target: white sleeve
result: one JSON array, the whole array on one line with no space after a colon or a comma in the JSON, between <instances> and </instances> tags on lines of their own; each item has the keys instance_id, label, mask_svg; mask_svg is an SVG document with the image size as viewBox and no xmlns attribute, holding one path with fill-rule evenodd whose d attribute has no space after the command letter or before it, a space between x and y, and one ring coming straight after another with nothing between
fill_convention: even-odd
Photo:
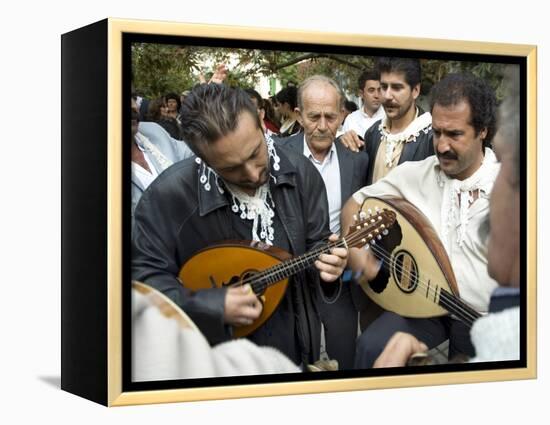
<instances>
[{"instance_id":1,"label":"white sleeve","mask_svg":"<svg viewBox=\"0 0 550 425\"><path fill-rule=\"evenodd\" d=\"M362 204L367 197L372 197L391 196L403 198L404 197L402 189L411 178L408 163L404 163L394 169L383 178L377 181L376 183L363 187L353 194L353 198L358 204Z\"/></svg>"},{"instance_id":2,"label":"white sleeve","mask_svg":"<svg viewBox=\"0 0 550 425\"><path fill-rule=\"evenodd\" d=\"M274 348L259 346L244 338L230 341L211 347L205 337L186 314L181 311L180 315L188 325L182 326L176 318L167 318L149 297L133 290L132 295L132 381L141 381L200 378L220 376L228 376L282 373L299 373L300 369L282 353Z\"/></svg>"},{"instance_id":3,"label":"white sleeve","mask_svg":"<svg viewBox=\"0 0 550 425\"><path fill-rule=\"evenodd\" d=\"M282 373L298 373L302 371L287 357L281 352L273 347L263 346L259 346L244 338L241 338L220 344L214 347L211 354L216 371L215 376L248 375Z\"/></svg>"}]
</instances>

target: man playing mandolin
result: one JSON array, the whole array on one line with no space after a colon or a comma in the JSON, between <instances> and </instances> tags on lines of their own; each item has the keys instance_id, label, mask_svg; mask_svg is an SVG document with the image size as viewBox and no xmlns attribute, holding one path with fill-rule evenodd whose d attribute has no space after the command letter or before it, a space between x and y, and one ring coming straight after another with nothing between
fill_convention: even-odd
<instances>
[{"instance_id":1,"label":"man playing mandolin","mask_svg":"<svg viewBox=\"0 0 550 425\"><path fill-rule=\"evenodd\" d=\"M462 300L479 312L487 312L490 295L497 283L487 274L487 256L485 243L478 231L480 224L484 222L489 212L489 198L499 167L493 151L488 147L495 133L496 125L496 102L493 90L482 80L474 76L462 74L450 74L432 88L431 101L433 140L436 155L419 162L410 162L399 165L384 178L356 192L346 204L342 213L343 228L347 229L366 198L392 196L405 199L425 214L437 233L450 259ZM470 357L474 354L467 326L452 316L447 316L423 319L403 317L388 310L369 326L358 340L355 363L356 368L370 368L392 335L398 331L408 332L421 340L430 348L435 347L448 338L450 342L449 357L462 352ZM373 256L372 251L350 249L350 265L356 270L360 270L371 285L379 278L379 269L390 257L381 254L379 249Z\"/></svg>"},{"instance_id":2,"label":"man playing mandolin","mask_svg":"<svg viewBox=\"0 0 550 425\"><path fill-rule=\"evenodd\" d=\"M147 283L169 297L186 312L202 331L212 345L231 338L233 329L249 325L261 315L263 303L249 285L229 287L214 281L205 283L207 288L194 291L178 279L180 268L199 251L219 242L230 240L252 240L258 245L278 247L296 256L312 250L330 237L326 194L321 176L309 161L300 154L273 145L273 141L263 134L256 109L244 91L217 84L196 86L185 100L181 115L184 139L198 157L177 163L160 175L144 194L136 209L132 251L132 278ZM298 365L318 361L320 325L314 299L319 281L332 282L339 278L346 264L347 248L336 247L320 256L311 268L294 276L275 312L264 324L250 335L250 339L260 345L268 345L279 349ZM204 263L203 267L207 270L214 264Z\"/></svg>"},{"instance_id":3,"label":"man playing mandolin","mask_svg":"<svg viewBox=\"0 0 550 425\"><path fill-rule=\"evenodd\" d=\"M520 130L519 89L516 78L518 73L511 70L508 73L509 82L515 81L507 87L509 92L499 109L499 128L493 143L495 152L501 163L500 171L495 181L490 200L490 225L482 228L483 233L488 232L488 273L500 284L491 295L489 313L476 321L471 330L472 341L476 350L476 356L469 362L520 360L520 283L522 278L521 267L521 235L520 216L521 212L520 191L521 184L520 153ZM429 358L417 355L426 351L427 347L413 335L399 332L392 337L375 363L373 367L397 367L404 366L413 358L429 360Z\"/></svg>"}]
</instances>

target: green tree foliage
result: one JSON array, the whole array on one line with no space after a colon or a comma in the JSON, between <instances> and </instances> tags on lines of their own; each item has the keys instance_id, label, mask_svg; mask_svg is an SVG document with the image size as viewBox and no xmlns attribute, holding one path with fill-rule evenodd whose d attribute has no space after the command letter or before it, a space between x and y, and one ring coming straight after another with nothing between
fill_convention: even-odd
<instances>
[{"instance_id":1,"label":"green tree foliage","mask_svg":"<svg viewBox=\"0 0 550 425\"><path fill-rule=\"evenodd\" d=\"M169 92L179 92L181 87L187 87L193 84L193 72L197 70L196 51L194 48L190 47L181 48L177 46L145 43L132 45L132 73L134 90L143 96L150 98L155 98L163 95Z\"/></svg>"},{"instance_id":2,"label":"green tree foliage","mask_svg":"<svg viewBox=\"0 0 550 425\"><path fill-rule=\"evenodd\" d=\"M233 86L256 87L261 76L272 77L280 81L283 87L290 82L298 84L312 74L323 74L335 79L347 94L357 94L357 79L363 69L374 66L375 57L343 55L327 53L276 51L264 50L216 48L207 47L166 45L145 43L137 43L132 46L132 69L134 89L142 95L151 98L158 97L170 92L179 93L199 83L201 73L207 81L218 63L226 63L230 70L226 83ZM488 81L496 91L499 101L503 96L503 80L505 65L496 63L453 61L444 61L432 59L421 60L423 76L422 95L426 95L434 84L450 72L470 72Z\"/></svg>"},{"instance_id":3,"label":"green tree foliage","mask_svg":"<svg viewBox=\"0 0 550 425\"><path fill-rule=\"evenodd\" d=\"M427 60L422 60L422 67L423 76L422 81L422 94L428 94L432 86L446 75L450 73L467 72L471 73L487 81L496 92L497 99L500 103L504 96L504 86L503 82L506 68L505 64L481 62L453 61Z\"/></svg>"}]
</instances>

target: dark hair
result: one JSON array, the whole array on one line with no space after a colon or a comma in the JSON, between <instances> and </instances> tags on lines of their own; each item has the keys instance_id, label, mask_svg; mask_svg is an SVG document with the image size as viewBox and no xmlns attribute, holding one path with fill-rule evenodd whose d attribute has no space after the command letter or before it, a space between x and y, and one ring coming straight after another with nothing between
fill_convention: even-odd
<instances>
[{"instance_id":1,"label":"dark hair","mask_svg":"<svg viewBox=\"0 0 550 425\"><path fill-rule=\"evenodd\" d=\"M374 69L365 69L360 75L358 79L358 89L363 92L366 82L370 80L379 81L380 77L380 74L378 70Z\"/></svg>"},{"instance_id":2,"label":"dark hair","mask_svg":"<svg viewBox=\"0 0 550 425\"><path fill-rule=\"evenodd\" d=\"M146 117L145 117L147 121L151 121L156 122L160 120L161 116L161 108L164 104L164 99L162 98L159 98L149 101Z\"/></svg>"},{"instance_id":3,"label":"dark hair","mask_svg":"<svg viewBox=\"0 0 550 425\"><path fill-rule=\"evenodd\" d=\"M352 101L347 100L344 102L344 106L347 111L352 112L356 111L358 108L357 104L356 103Z\"/></svg>"},{"instance_id":4,"label":"dark hair","mask_svg":"<svg viewBox=\"0 0 550 425\"><path fill-rule=\"evenodd\" d=\"M298 89L294 86L288 86L279 91L275 96L278 103L288 103L293 111L297 106L297 95Z\"/></svg>"},{"instance_id":5,"label":"dark hair","mask_svg":"<svg viewBox=\"0 0 550 425\"><path fill-rule=\"evenodd\" d=\"M180 96L175 93L169 93L164 96L166 103L169 99L173 99L176 100L177 104L177 112L178 110L178 113L181 108L181 103Z\"/></svg>"},{"instance_id":6,"label":"dark hair","mask_svg":"<svg viewBox=\"0 0 550 425\"><path fill-rule=\"evenodd\" d=\"M265 111L265 118L263 118L273 124L277 129L277 133L280 126L280 123L276 116L272 103L271 99L263 99L263 108Z\"/></svg>"},{"instance_id":7,"label":"dark hair","mask_svg":"<svg viewBox=\"0 0 550 425\"><path fill-rule=\"evenodd\" d=\"M377 70L379 74L386 73L403 73L405 77L405 80L410 87L413 88L421 82L421 67L419 59L408 58L382 57L377 60Z\"/></svg>"},{"instance_id":8,"label":"dark hair","mask_svg":"<svg viewBox=\"0 0 550 425\"><path fill-rule=\"evenodd\" d=\"M258 109L263 109L263 100L261 96L257 91L252 88L244 88L243 90L248 94L250 98L254 98L256 101L256 102Z\"/></svg>"},{"instance_id":9,"label":"dark hair","mask_svg":"<svg viewBox=\"0 0 550 425\"><path fill-rule=\"evenodd\" d=\"M261 129L261 125L256 108L247 93L239 88L232 88L222 84L202 84L195 87L185 99L182 108L181 116L182 128L182 136L194 153L200 156L200 145L213 143L229 133L235 131L238 124L238 118L241 113L248 112L252 115L259 129Z\"/></svg>"},{"instance_id":10,"label":"dark hair","mask_svg":"<svg viewBox=\"0 0 550 425\"><path fill-rule=\"evenodd\" d=\"M485 127L488 133L483 141L483 147L489 147L496 131L496 98L494 90L482 79L471 74L467 73L458 73L456 74L449 74L445 77L433 87L430 93L430 111L433 111L434 105L437 104L446 107L459 104L460 102L465 101L470 105L471 117L470 122L474 129L477 136Z\"/></svg>"}]
</instances>

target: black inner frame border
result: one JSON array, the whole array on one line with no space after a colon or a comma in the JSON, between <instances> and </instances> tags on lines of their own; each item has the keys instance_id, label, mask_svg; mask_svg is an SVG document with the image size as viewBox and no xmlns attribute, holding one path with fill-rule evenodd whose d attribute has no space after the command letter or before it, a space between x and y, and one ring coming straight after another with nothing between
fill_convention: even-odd
<instances>
[{"instance_id":1,"label":"black inner frame border","mask_svg":"<svg viewBox=\"0 0 550 425\"><path fill-rule=\"evenodd\" d=\"M351 370L317 373L257 375L243 376L139 382L132 382L131 377L131 239L131 221L130 217L131 199L130 183L131 177L131 153L129 144L123 143L122 150L122 222L122 262L122 392L193 388L327 380L350 378L457 372L521 368L527 367L527 192L527 57L498 55L440 52L394 48L381 48L250 40L238 40L189 36L175 36L129 33L122 33L122 40L122 141L130 139L130 126L123 123L130 123L130 109L125 101L131 97L131 44L136 43L145 43L210 47L332 53L366 56L379 56L412 57L423 59L451 60L519 65L520 83L520 129L523 142L520 146L521 182L521 215L520 219L521 231L521 325L520 360L508 361L456 364L379 369Z\"/></svg>"}]
</instances>

